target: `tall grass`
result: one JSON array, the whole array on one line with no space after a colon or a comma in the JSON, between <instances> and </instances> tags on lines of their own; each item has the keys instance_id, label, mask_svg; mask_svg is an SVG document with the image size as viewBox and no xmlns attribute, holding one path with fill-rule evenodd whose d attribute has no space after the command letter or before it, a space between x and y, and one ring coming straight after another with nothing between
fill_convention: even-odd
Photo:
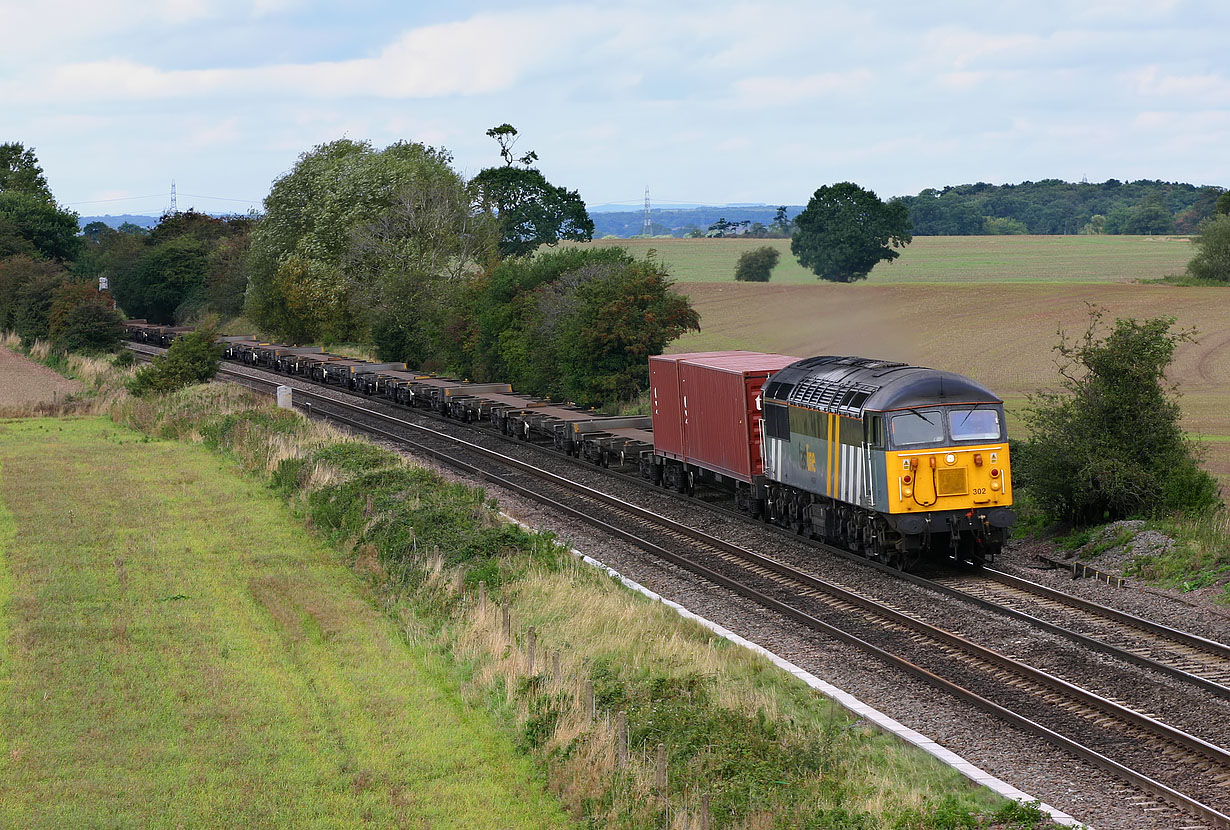
<instances>
[{"instance_id":1,"label":"tall grass","mask_svg":"<svg viewBox=\"0 0 1230 830\"><path fill-rule=\"evenodd\" d=\"M1230 509L1223 508L1198 516L1177 518L1160 524L1161 528L1175 540L1175 544L1167 549L1137 557L1129 565L1128 574L1184 592L1215 587L1215 599L1222 604L1230 604Z\"/></svg>"}]
</instances>

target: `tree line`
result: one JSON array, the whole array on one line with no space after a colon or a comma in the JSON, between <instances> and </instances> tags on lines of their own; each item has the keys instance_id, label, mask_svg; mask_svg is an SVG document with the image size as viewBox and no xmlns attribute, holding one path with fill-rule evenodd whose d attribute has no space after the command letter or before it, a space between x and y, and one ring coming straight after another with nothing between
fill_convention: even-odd
<instances>
[{"instance_id":1,"label":"tree line","mask_svg":"<svg viewBox=\"0 0 1230 830\"><path fill-rule=\"evenodd\" d=\"M1126 182L1110 179L1102 183L1070 183L1055 179L1004 185L980 183L926 190L900 199L906 207L916 235L1031 234L1183 234L1195 232L1202 223L1213 216L1218 199L1225 193L1224 188L1149 180Z\"/></svg>"},{"instance_id":2,"label":"tree line","mask_svg":"<svg viewBox=\"0 0 1230 830\"><path fill-rule=\"evenodd\" d=\"M505 123L489 130L503 161L468 180L455 170L447 150L403 141L378 150L368 142L340 139L303 152L292 170L274 181L261 215L214 217L191 210L164 215L153 229L92 223L76 234L76 215L55 205L33 152L18 144L3 145L7 172L0 180L0 327L16 329L25 341L58 336L69 305L87 303L108 329L78 348L104 348L118 340L120 316L96 287L103 278L123 314L164 324L188 324L211 318L244 320L263 335L289 342L356 343L371 347L381 359L476 379L514 381L522 392L597 405L633 398L648 385L647 358L700 321L685 298L673 291L665 266L651 259L637 259L616 248L536 252L563 240L589 241L594 228L578 192L551 184L534 165L537 153L513 153L519 131Z\"/></svg>"}]
</instances>

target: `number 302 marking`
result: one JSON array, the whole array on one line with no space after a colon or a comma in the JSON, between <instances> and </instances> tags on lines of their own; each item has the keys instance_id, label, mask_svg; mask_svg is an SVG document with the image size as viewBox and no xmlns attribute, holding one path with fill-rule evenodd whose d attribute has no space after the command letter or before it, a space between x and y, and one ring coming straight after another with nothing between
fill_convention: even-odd
<instances>
[{"instance_id":1,"label":"number 302 marking","mask_svg":"<svg viewBox=\"0 0 1230 830\"><path fill-rule=\"evenodd\" d=\"M973 494L978 495L986 494L986 488L973 488Z\"/></svg>"}]
</instances>

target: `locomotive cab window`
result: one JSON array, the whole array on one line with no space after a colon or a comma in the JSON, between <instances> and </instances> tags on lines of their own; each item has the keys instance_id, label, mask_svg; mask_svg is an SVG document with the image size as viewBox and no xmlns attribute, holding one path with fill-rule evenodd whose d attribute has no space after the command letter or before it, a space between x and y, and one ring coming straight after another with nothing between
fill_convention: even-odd
<instances>
[{"instance_id":1,"label":"locomotive cab window","mask_svg":"<svg viewBox=\"0 0 1230 830\"><path fill-rule=\"evenodd\" d=\"M890 421L890 429L893 445L898 447L907 445L937 443L942 442L945 438L942 415L939 410L909 410L905 413L894 415Z\"/></svg>"},{"instance_id":2,"label":"locomotive cab window","mask_svg":"<svg viewBox=\"0 0 1230 830\"><path fill-rule=\"evenodd\" d=\"M1000 423L997 411L992 409L954 409L949 412L950 427L953 441L972 440L998 440L1001 434Z\"/></svg>"},{"instance_id":3,"label":"locomotive cab window","mask_svg":"<svg viewBox=\"0 0 1230 830\"><path fill-rule=\"evenodd\" d=\"M868 443L872 448L879 449L885 449L884 420L884 416L877 414L868 416Z\"/></svg>"}]
</instances>

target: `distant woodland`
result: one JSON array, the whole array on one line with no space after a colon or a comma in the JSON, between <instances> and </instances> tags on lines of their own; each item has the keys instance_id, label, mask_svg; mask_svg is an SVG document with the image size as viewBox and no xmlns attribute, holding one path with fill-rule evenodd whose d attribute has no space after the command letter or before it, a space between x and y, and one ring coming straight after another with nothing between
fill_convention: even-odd
<instances>
[{"instance_id":1,"label":"distant woodland","mask_svg":"<svg viewBox=\"0 0 1230 830\"><path fill-rule=\"evenodd\" d=\"M1181 234L1194 233L1201 222L1213 215L1215 203L1226 188L1147 180L1124 182L1112 179L1102 183L1073 183L1050 179L1013 185L969 184L925 190L915 196L901 197L909 211L915 235L1046 234ZM720 235L771 236L776 206L729 206L652 211L653 235L692 236L716 235L710 228L722 221L739 226ZM596 236L632 237L643 233L643 211L592 213ZM802 206L786 206L790 219L802 211Z\"/></svg>"}]
</instances>

